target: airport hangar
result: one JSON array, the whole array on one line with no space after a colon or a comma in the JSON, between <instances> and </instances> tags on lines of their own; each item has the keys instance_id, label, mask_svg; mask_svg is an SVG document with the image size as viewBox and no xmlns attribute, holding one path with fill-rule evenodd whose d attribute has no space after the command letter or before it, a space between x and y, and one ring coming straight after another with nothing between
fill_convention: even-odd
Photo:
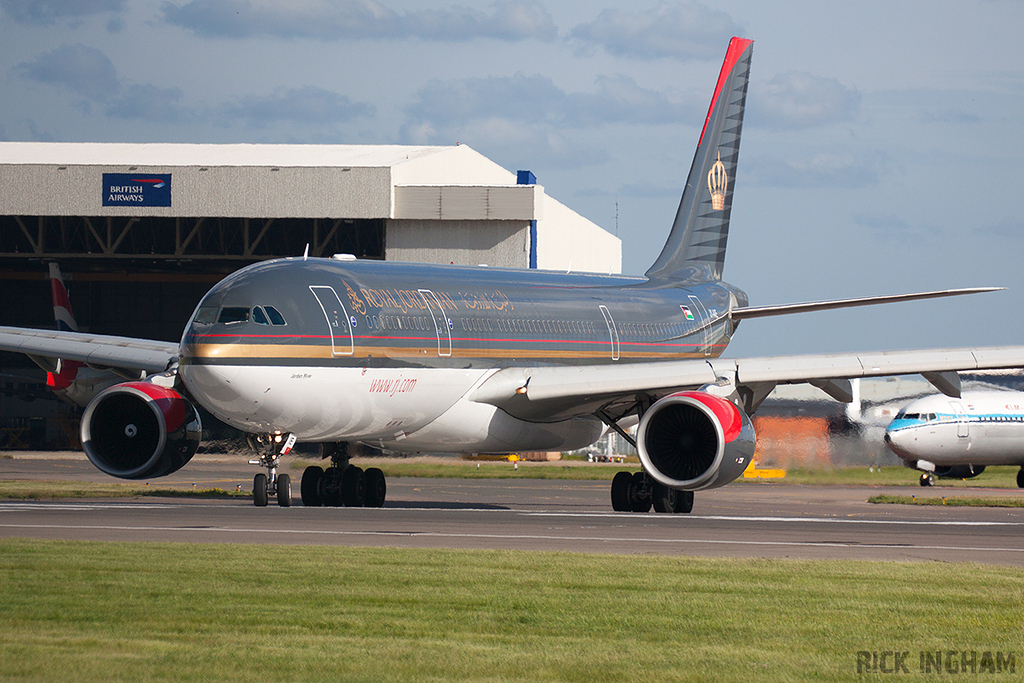
<instances>
[{"instance_id":1,"label":"airport hangar","mask_svg":"<svg viewBox=\"0 0 1024 683\"><path fill-rule=\"evenodd\" d=\"M272 258L301 256L308 247L310 256L354 255L358 258L616 273L621 271L621 240L547 195L530 171L511 172L466 146L58 143L0 142L0 325L47 328L55 327L46 262L58 262L68 286L71 304L81 331L175 341L200 299L215 282L247 264ZM49 397L42 372L22 355L0 353L0 448L4 448L2 429L37 443L57 439L52 424L43 438L38 420L30 434L23 429L29 416L54 417L54 402L18 400Z\"/></svg>"}]
</instances>

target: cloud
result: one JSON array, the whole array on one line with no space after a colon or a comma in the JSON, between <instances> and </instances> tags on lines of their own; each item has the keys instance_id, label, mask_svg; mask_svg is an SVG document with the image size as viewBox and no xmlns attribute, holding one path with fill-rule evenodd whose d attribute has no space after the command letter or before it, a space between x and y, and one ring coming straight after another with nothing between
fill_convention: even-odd
<instances>
[{"instance_id":1,"label":"cloud","mask_svg":"<svg viewBox=\"0 0 1024 683\"><path fill-rule=\"evenodd\" d=\"M612 55L644 59L671 58L685 60L705 60L720 57L730 37L744 33L745 29L724 12L693 2L681 3L661 2L655 8L633 12L611 9L603 10L594 21L577 25L570 33L570 39L585 50L600 47Z\"/></svg>"},{"instance_id":2,"label":"cloud","mask_svg":"<svg viewBox=\"0 0 1024 683\"><path fill-rule=\"evenodd\" d=\"M819 154L808 160L786 160L775 157L763 157L751 159L748 170L741 169L738 173L743 182L750 182L754 185L787 188L859 188L876 184L882 171L888 166L888 159L880 154L856 156L852 154L841 153L837 154Z\"/></svg>"},{"instance_id":3,"label":"cloud","mask_svg":"<svg viewBox=\"0 0 1024 683\"><path fill-rule=\"evenodd\" d=\"M267 0L192 0L182 5L167 2L161 7L165 21L204 37L237 38L268 36L285 39L314 39L326 41L361 39L398 39L415 38L434 41L462 42L480 38L514 41L533 39L552 42L558 34L551 16L538 2L507 0L499 0L491 5L489 13L457 5L447 9L412 10L400 13L372 0L298 0L284 4Z\"/></svg>"},{"instance_id":4,"label":"cloud","mask_svg":"<svg viewBox=\"0 0 1024 683\"><path fill-rule=\"evenodd\" d=\"M0 0L0 6L8 16L20 23L29 24L49 25L62 18L80 19L87 16L108 12L122 12L125 5L125 0Z\"/></svg>"},{"instance_id":5,"label":"cloud","mask_svg":"<svg viewBox=\"0 0 1024 683\"><path fill-rule=\"evenodd\" d=\"M624 76L601 76L597 78L594 92L567 92L559 87L548 76L519 74L509 77L492 77L430 82L416 94L416 101L406 109L411 119L424 123L464 124L476 120L490 118L505 118L526 123L546 123L558 128L580 128L620 122L635 124L659 124L676 122L694 113L692 106L671 101L662 93L641 87L631 78Z\"/></svg>"},{"instance_id":6,"label":"cloud","mask_svg":"<svg viewBox=\"0 0 1024 683\"><path fill-rule=\"evenodd\" d=\"M62 46L50 52L39 55L33 61L20 63L15 69L25 78L41 83L64 86L91 100L103 102L116 96L121 87L115 67L108 57L102 51L80 44Z\"/></svg>"},{"instance_id":7,"label":"cloud","mask_svg":"<svg viewBox=\"0 0 1024 683\"><path fill-rule=\"evenodd\" d=\"M327 124L349 121L359 117L371 117L375 115L375 108L367 103L353 102L346 96L314 86L306 86L301 88L278 88L266 96L246 96L224 107L224 119L228 121L241 119L253 127L263 127L271 123L284 121L302 124Z\"/></svg>"},{"instance_id":8,"label":"cloud","mask_svg":"<svg viewBox=\"0 0 1024 683\"><path fill-rule=\"evenodd\" d=\"M837 79L815 76L805 72L789 71L777 75L766 83L752 84L753 95L749 99L750 124L779 129L803 129L852 120L859 109L862 95L856 90L842 85Z\"/></svg>"},{"instance_id":9,"label":"cloud","mask_svg":"<svg viewBox=\"0 0 1024 683\"><path fill-rule=\"evenodd\" d=\"M1008 238L1019 240L1024 236L1024 220L1016 217L1012 218L1008 217L997 222L984 225L977 229L977 232L1002 239Z\"/></svg>"},{"instance_id":10,"label":"cloud","mask_svg":"<svg viewBox=\"0 0 1024 683\"><path fill-rule=\"evenodd\" d=\"M870 231L877 237L885 241L918 244L933 243L943 238L943 231L939 228L933 226L913 225L900 217L890 214L877 214L859 213L852 217L854 224Z\"/></svg>"},{"instance_id":11,"label":"cloud","mask_svg":"<svg viewBox=\"0 0 1024 683\"><path fill-rule=\"evenodd\" d=\"M125 93L112 102L106 110L107 115L116 118L170 123L182 121L193 117L190 111L178 105L183 93L179 88L163 88L153 85L144 85L133 85L127 88Z\"/></svg>"}]
</instances>

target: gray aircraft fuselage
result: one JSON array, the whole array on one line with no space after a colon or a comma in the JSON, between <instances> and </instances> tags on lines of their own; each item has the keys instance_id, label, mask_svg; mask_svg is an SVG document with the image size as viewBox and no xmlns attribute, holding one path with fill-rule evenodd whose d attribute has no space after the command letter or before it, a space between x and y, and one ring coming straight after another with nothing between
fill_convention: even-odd
<instances>
[{"instance_id":1,"label":"gray aircraft fuselage","mask_svg":"<svg viewBox=\"0 0 1024 683\"><path fill-rule=\"evenodd\" d=\"M511 448L564 449L589 445L605 428L595 416L542 425L518 420L499 410L467 400L469 392L497 370L513 365L586 365L718 357L726 347L735 329L729 311L748 302L745 293L720 281L683 284L616 276L347 260L298 258L265 262L242 269L215 286L202 301L182 338L179 373L192 395L219 418L246 431L295 433L301 441L360 441L402 450L506 451Z\"/></svg>"}]
</instances>

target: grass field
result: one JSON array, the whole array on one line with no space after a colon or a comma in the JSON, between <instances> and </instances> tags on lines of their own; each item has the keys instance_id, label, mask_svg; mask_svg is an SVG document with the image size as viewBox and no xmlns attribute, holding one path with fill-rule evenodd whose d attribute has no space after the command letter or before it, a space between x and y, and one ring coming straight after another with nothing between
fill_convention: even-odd
<instances>
[{"instance_id":1,"label":"grass field","mask_svg":"<svg viewBox=\"0 0 1024 683\"><path fill-rule=\"evenodd\" d=\"M883 504L920 505L937 506L946 505L952 507L1002 507L1017 508L1024 507L1024 497L1014 498L986 497L958 496L923 496L919 497L906 495L879 495L868 498L868 503Z\"/></svg>"},{"instance_id":2,"label":"grass field","mask_svg":"<svg viewBox=\"0 0 1024 683\"><path fill-rule=\"evenodd\" d=\"M580 681L846 681L856 679L858 651L908 651L902 680L935 680L944 676L919 672L919 651L1015 652L1015 672L983 676L985 680L1019 680L1024 671L1020 616L1024 611L1024 576L1018 569L969 565L788 561L614 556L493 551L443 551L310 547L88 543L0 539L0 681Z\"/></svg>"}]
</instances>

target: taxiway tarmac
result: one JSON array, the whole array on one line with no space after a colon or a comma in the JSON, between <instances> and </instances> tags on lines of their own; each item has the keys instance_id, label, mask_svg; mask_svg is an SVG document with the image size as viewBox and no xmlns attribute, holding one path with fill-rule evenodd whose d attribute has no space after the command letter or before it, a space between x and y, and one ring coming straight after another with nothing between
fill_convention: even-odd
<instances>
[{"instance_id":1,"label":"taxiway tarmac","mask_svg":"<svg viewBox=\"0 0 1024 683\"><path fill-rule=\"evenodd\" d=\"M114 541L217 542L305 545L352 545L417 548L485 548L633 554L637 553L778 558L892 560L972 562L1024 566L1024 509L873 505L865 500L879 491L871 487L817 486L737 482L724 488L698 493L693 513L686 515L612 513L607 482L520 479L485 480L389 478L387 504L381 509L279 507L255 508L250 501L147 498L123 500L0 501L0 536ZM0 460L0 479L110 480L79 460ZM252 473L232 462L199 462L160 483L196 482L199 488L245 486ZM1015 491L972 491L972 495L1016 495Z\"/></svg>"}]
</instances>

